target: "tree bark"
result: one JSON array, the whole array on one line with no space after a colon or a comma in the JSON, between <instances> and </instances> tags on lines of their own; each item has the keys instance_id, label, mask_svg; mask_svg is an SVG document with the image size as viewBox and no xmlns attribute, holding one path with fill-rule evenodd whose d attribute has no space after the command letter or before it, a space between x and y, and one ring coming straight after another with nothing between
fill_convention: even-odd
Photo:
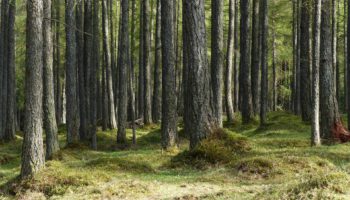
<instances>
[{"instance_id":1,"label":"tree bark","mask_svg":"<svg viewBox=\"0 0 350 200\"><path fill-rule=\"evenodd\" d=\"M263 126L267 121L266 116L267 115L268 99L268 25L269 27L268 20L268 0L262 0L260 4L261 20L260 18L261 28L261 63L262 67L261 72L261 95L260 118L260 122Z\"/></svg>"},{"instance_id":2,"label":"tree bark","mask_svg":"<svg viewBox=\"0 0 350 200\"><path fill-rule=\"evenodd\" d=\"M259 113L259 74L261 53L259 52L261 46L259 40L260 42L259 35L262 33L259 33L259 25L263 23L259 21L259 5L259 1L262 2L259 0L253 0L253 4L252 23L252 34L251 55L251 85L252 99L254 115Z\"/></svg>"},{"instance_id":3,"label":"tree bark","mask_svg":"<svg viewBox=\"0 0 350 200\"><path fill-rule=\"evenodd\" d=\"M311 109L310 104L311 106L310 87L310 50L310 39L309 35L310 25L310 14L309 10L312 10L309 6L308 0L302 0L301 11L300 32L300 90L301 96L300 94L301 112L303 121L310 121L311 117Z\"/></svg>"},{"instance_id":4,"label":"tree bark","mask_svg":"<svg viewBox=\"0 0 350 200\"><path fill-rule=\"evenodd\" d=\"M242 103L241 101L242 111L242 119L243 123L248 123L251 121L253 112L252 111L251 87L249 75L250 75L250 54L249 47L250 45L249 40L249 36L248 36L250 31L249 26L249 4L250 0L241 0L240 6L241 10L240 39L241 37L240 44L240 52L241 56L240 67L240 92Z\"/></svg>"},{"instance_id":5,"label":"tree bark","mask_svg":"<svg viewBox=\"0 0 350 200\"><path fill-rule=\"evenodd\" d=\"M184 14L183 18L185 26L184 35L186 35L187 49L187 72L188 74L186 90L187 101L185 105L186 107L188 117L186 118L185 129L190 135L190 148L192 149L196 147L200 141L209 135L212 127L211 120L210 99L210 81L209 71L210 71L207 59L205 13L204 0L193 0L191 1L183 1Z\"/></svg>"},{"instance_id":6,"label":"tree bark","mask_svg":"<svg viewBox=\"0 0 350 200\"><path fill-rule=\"evenodd\" d=\"M54 153L55 153L59 150L59 146L57 130L54 96L53 66L53 48L51 26L51 0L45 0L44 3L44 10L43 33L43 63L43 67L44 74L43 72L44 98L43 106L44 110L44 124L46 136L46 158L51 159Z\"/></svg>"},{"instance_id":7,"label":"tree bark","mask_svg":"<svg viewBox=\"0 0 350 200\"><path fill-rule=\"evenodd\" d=\"M321 26L320 59L320 97L321 119L320 128L321 134L321 138L328 141L333 141L332 129L337 123L341 123L338 109L338 105L335 94L334 80L332 64L332 14L331 16L332 8L332 4L331 0L323 0L321 16Z\"/></svg>"},{"instance_id":8,"label":"tree bark","mask_svg":"<svg viewBox=\"0 0 350 200\"><path fill-rule=\"evenodd\" d=\"M161 46L162 54L163 67L162 80L163 85L162 102L162 122L161 126L162 132L162 148L167 149L174 147L177 142L177 102L176 97L175 60L175 49L174 40L175 34L174 27L174 5L175 7L174 1L162 0L161 3L161 38L162 48Z\"/></svg>"},{"instance_id":9,"label":"tree bark","mask_svg":"<svg viewBox=\"0 0 350 200\"><path fill-rule=\"evenodd\" d=\"M127 106L128 100L127 95L128 79L127 72L130 66L130 54L129 37L129 4L128 0L121 0L121 7L122 8L121 15L121 26L120 39L119 44L122 50L120 53L120 61L117 62L121 64L119 67L119 90L118 113L118 123L117 144L126 144L126 133L127 111Z\"/></svg>"},{"instance_id":10,"label":"tree bark","mask_svg":"<svg viewBox=\"0 0 350 200\"><path fill-rule=\"evenodd\" d=\"M151 10L150 9L150 0L142 0L143 8L143 58L144 80L144 123L147 124L151 124L152 122L152 110L151 105L152 107L151 94L151 76L150 57L150 49L151 51L150 36L151 32L150 27L151 26L150 15Z\"/></svg>"},{"instance_id":11,"label":"tree bark","mask_svg":"<svg viewBox=\"0 0 350 200\"><path fill-rule=\"evenodd\" d=\"M313 80L312 85L312 96L313 94L312 101L312 145L318 146L321 145L320 132L320 122L319 118L320 112L320 96L319 92L320 88L319 76L320 60L320 36L321 14L322 0L316 0L314 4L314 19L313 36L314 40L313 41L313 65L312 76Z\"/></svg>"},{"instance_id":12,"label":"tree bark","mask_svg":"<svg viewBox=\"0 0 350 200\"><path fill-rule=\"evenodd\" d=\"M30 1L27 1L27 20L26 25L27 29L26 42L26 81L25 95L26 99L25 106L25 119L24 136L22 152L22 157L21 178L26 178L32 176L41 169L44 168L45 163L42 130L42 98L43 88L42 84L43 54L43 36L42 32L43 28L43 1L37 0Z\"/></svg>"},{"instance_id":13,"label":"tree bark","mask_svg":"<svg viewBox=\"0 0 350 200\"><path fill-rule=\"evenodd\" d=\"M239 98L239 61L240 63L239 54L239 0L235 0L235 24L236 25L234 31L234 74L234 109L237 113L239 110L239 103L240 105Z\"/></svg>"},{"instance_id":14,"label":"tree bark","mask_svg":"<svg viewBox=\"0 0 350 200\"><path fill-rule=\"evenodd\" d=\"M76 23L74 9L76 1L74 0L66 0L66 15L65 19L66 23L66 80L66 96L67 102L66 100L67 111L66 116L67 114L67 140L68 144L77 143L79 140L79 125L80 127L79 120L78 106L77 95L77 68L76 70L77 64L77 55L76 32L75 27Z\"/></svg>"},{"instance_id":15,"label":"tree bark","mask_svg":"<svg viewBox=\"0 0 350 200\"><path fill-rule=\"evenodd\" d=\"M103 0L103 7L102 11L103 20L102 18L103 26L103 44L105 60L106 70L106 83L107 89L106 87L108 98L108 106L109 118L109 122L108 124L110 129L115 129L117 126L115 111L114 97L113 86L112 74L111 65L111 55L109 39L109 29L108 22L107 1L109 0Z\"/></svg>"},{"instance_id":16,"label":"tree bark","mask_svg":"<svg viewBox=\"0 0 350 200\"><path fill-rule=\"evenodd\" d=\"M211 103L213 114L213 118L214 122L217 127L223 127L222 116L222 96L223 86L222 82L223 70L223 3L225 3L221 0L211 0L212 10L212 14L211 21L212 25L211 32L211 62L211 82L212 90Z\"/></svg>"},{"instance_id":17,"label":"tree bark","mask_svg":"<svg viewBox=\"0 0 350 200\"><path fill-rule=\"evenodd\" d=\"M152 107L152 118L155 123L159 122L161 118L161 109L162 103L161 105L162 95L162 69L161 71L162 63L162 56L161 29L161 0L157 0L157 5L156 24L156 28L155 49L155 55L154 76L154 83ZM176 98L176 96L173 97Z\"/></svg>"},{"instance_id":18,"label":"tree bark","mask_svg":"<svg viewBox=\"0 0 350 200\"><path fill-rule=\"evenodd\" d=\"M234 43L238 41L234 41L235 20L235 18L234 20L236 10L235 9L235 0L230 0L229 5L229 30L228 34L227 51L226 60L227 58L226 64L225 85L225 102L227 117L228 122L232 123L234 119L234 111L232 93L233 95L232 84L234 61Z\"/></svg>"}]
</instances>

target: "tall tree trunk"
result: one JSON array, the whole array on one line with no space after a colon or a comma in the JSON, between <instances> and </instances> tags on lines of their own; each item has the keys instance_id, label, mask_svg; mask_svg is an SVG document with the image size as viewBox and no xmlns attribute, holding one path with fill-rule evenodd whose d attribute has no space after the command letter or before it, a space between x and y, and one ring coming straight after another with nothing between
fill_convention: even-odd
<instances>
[{"instance_id":1,"label":"tall tree trunk","mask_svg":"<svg viewBox=\"0 0 350 200\"><path fill-rule=\"evenodd\" d=\"M129 34L129 4L128 0L121 0L121 7L122 8L121 15L121 24L120 39L119 44L122 50L120 53L120 61L117 62L121 64L119 67L119 90L118 113L118 124L117 143L122 144L126 144L126 133L127 111L127 100L128 102L127 94L128 96L127 89L127 82L128 78L127 74L130 64L130 57Z\"/></svg>"},{"instance_id":2,"label":"tall tree trunk","mask_svg":"<svg viewBox=\"0 0 350 200\"><path fill-rule=\"evenodd\" d=\"M33 0L31 1L27 1L27 20L26 25L27 29L26 42L26 81L25 95L26 99L25 106L25 121L24 136L22 152L22 158L21 177L26 178L31 176L44 167L45 163L42 130L42 98L43 88L42 84L43 54L43 36L42 32L43 28L43 1L37 0Z\"/></svg>"},{"instance_id":3,"label":"tall tree trunk","mask_svg":"<svg viewBox=\"0 0 350 200\"><path fill-rule=\"evenodd\" d=\"M240 90L239 92L241 97L242 103L241 101L242 109L242 117L243 123L248 123L251 121L253 112L252 111L251 87L249 76L250 69L249 65L250 61L250 51L249 35L250 30L249 29L249 4L250 0L241 0L240 6L241 10L240 39L241 37L240 44L240 54L241 58L240 65Z\"/></svg>"},{"instance_id":4,"label":"tall tree trunk","mask_svg":"<svg viewBox=\"0 0 350 200\"><path fill-rule=\"evenodd\" d=\"M139 67L138 94L138 115L136 115L140 118L143 118L144 112L145 99L144 98L144 88L145 90L144 81L144 56L144 44L143 40L144 36L144 27L143 29L144 23L143 19L144 13L143 3L140 3L140 29L139 41L140 39L139 46Z\"/></svg>"},{"instance_id":5,"label":"tall tree trunk","mask_svg":"<svg viewBox=\"0 0 350 200\"><path fill-rule=\"evenodd\" d=\"M68 144L75 143L79 141L79 115L78 111L77 90L77 68L76 70L77 62L77 55L76 32L75 27L76 23L74 9L76 1L74 0L66 0L66 15L65 19L66 23L66 67L66 99L67 99L66 103L67 109L66 107L67 113L66 111L67 119L67 138Z\"/></svg>"},{"instance_id":6,"label":"tall tree trunk","mask_svg":"<svg viewBox=\"0 0 350 200\"><path fill-rule=\"evenodd\" d=\"M348 15L347 8L348 4L347 0L344 0L344 24L343 22L344 28L343 26L344 30L344 96L345 101L344 106L345 106L345 110L348 110L348 98L349 98L347 90L347 83L348 79L347 72L348 64L347 60L348 50L348 40L347 42L349 35L348 37L347 28L347 23L348 23L347 19ZM348 127L349 129L349 124Z\"/></svg>"},{"instance_id":7,"label":"tall tree trunk","mask_svg":"<svg viewBox=\"0 0 350 200\"><path fill-rule=\"evenodd\" d=\"M0 62L1 62L0 81L1 86L0 97L1 102L0 103L0 116L1 114L0 123L0 139L5 139L5 131L7 123L7 99L8 93L7 95L8 89L8 49L7 51L8 43L8 29L9 23L8 25L9 11L9 0L2 0L1 7L1 18L2 16L1 23L1 41L0 48L1 53Z\"/></svg>"},{"instance_id":8,"label":"tall tree trunk","mask_svg":"<svg viewBox=\"0 0 350 200\"><path fill-rule=\"evenodd\" d=\"M84 34L85 36L84 27L84 4L83 0L78 0L76 7L76 25L77 29L76 33L77 43L77 50L78 48L77 55L78 77L78 90L79 104L80 124L79 131L81 139L85 140L87 136L87 130L88 124L86 114L87 116L87 104L86 106L87 101L86 100L87 98L85 90L86 90L86 86L85 88L86 82L85 75L86 71L84 57Z\"/></svg>"},{"instance_id":9,"label":"tall tree trunk","mask_svg":"<svg viewBox=\"0 0 350 200\"><path fill-rule=\"evenodd\" d=\"M320 36L321 14L322 0L316 0L315 3L314 8L313 39L314 37L313 44L313 65L312 76L313 80L312 85L312 120L312 145L316 145L317 146L321 144L320 133L320 123L319 118L320 112L320 96L319 92L320 88L319 76L320 60Z\"/></svg>"},{"instance_id":10,"label":"tall tree trunk","mask_svg":"<svg viewBox=\"0 0 350 200\"><path fill-rule=\"evenodd\" d=\"M232 93L233 95L232 84L233 71L234 63L234 43L238 41L234 41L235 20L235 18L234 20L236 10L235 9L235 0L230 0L229 5L229 30L228 35L227 52L226 59L227 59L226 63L225 86L225 103L228 122L232 123L234 119L234 113L233 102Z\"/></svg>"},{"instance_id":11,"label":"tall tree trunk","mask_svg":"<svg viewBox=\"0 0 350 200\"><path fill-rule=\"evenodd\" d=\"M211 100L213 115L214 122L216 126L221 127L223 126L222 117L222 96L223 86L222 82L223 70L223 15L223 0L212 0L212 16L211 20L212 24L211 33L211 41L212 39L211 46L211 79L212 93Z\"/></svg>"},{"instance_id":12,"label":"tall tree trunk","mask_svg":"<svg viewBox=\"0 0 350 200\"><path fill-rule=\"evenodd\" d=\"M154 76L154 83L152 107L152 118L155 123L159 122L161 118L161 113L162 87L162 81L161 83L162 76L162 72L161 68L162 64L162 60L161 59L162 55L161 30L161 0L157 0L157 5L156 24L156 28L155 49L155 55Z\"/></svg>"},{"instance_id":13,"label":"tall tree trunk","mask_svg":"<svg viewBox=\"0 0 350 200\"><path fill-rule=\"evenodd\" d=\"M267 120L266 118L268 103L268 0L262 0L260 6L261 17L260 21L261 25L261 47L262 45L261 52L261 63L262 67L261 74L262 81L261 82L261 92L260 121L261 124L265 124Z\"/></svg>"},{"instance_id":14,"label":"tall tree trunk","mask_svg":"<svg viewBox=\"0 0 350 200\"><path fill-rule=\"evenodd\" d=\"M174 1L162 0L161 3L161 25L162 29L161 34L162 46L161 48L162 52L163 70L162 77L163 81L162 106L162 122L161 126L162 132L162 148L167 149L175 146L177 141L177 115L176 84L175 73L176 75L175 66L175 49L174 40L175 34L174 27L174 8L175 6Z\"/></svg>"},{"instance_id":15,"label":"tall tree trunk","mask_svg":"<svg viewBox=\"0 0 350 200\"><path fill-rule=\"evenodd\" d=\"M152 104L151 99L151 71L150 62L151 64L150 57L151 44L150 37L151 32L150 28L151 24L150 17L151 10L150 9L150 0L142 0L143 8L143 57L144 79L144 124L148 124L152 123L152 112L151 108Z\"/></svg>"},{"instance_id":16,"label":"tall tree trunk","mask_svg":"<svg viewBox=\"0 0 350 200\"><path fill-rule=\"evenodd\" d=\"M334 79L335 94L337 94L337 86L336 82L337 72L337 9L336 4L337 0L332 0L332 5L331 10L332 14L331 18L332 32L332 58L333 76L334 76L333 81Z\"/></svg>"},{"instance_id":17,"label":"tall tree trunk","mask_svg":"<svg viewBox=\"0 0 350 200\"><path fill-rule=\"evenodd\" d=\"M259 39L259 24L262 24L262 22L259 22L259 0L253 0L253 4L252 23L252 34L251 55L251 83L252 99L254 115L259 113L259 77L260 59L260 55L261 53L259 52L260 48Z\"/></svg>"},{"instance_id":18,"label":"tall tree trunk","mask_svg":"<svg viewBox=\"0 0 350 200\"><path fill-rule=\"evenodd\" d=\"M309 37L310 23L310 15L309 10L311 10L310 5L308 0L302 0L301 11L300 32L300 92L301 112L303 121L310 121L311 117L311 110L310 83L310 41Z\"/></svg>"},{"instance_id":19,"label":"tall tree trunk","mask_svg":"<svg viewBox=\"0 0 350 200\"><path fill-rule=\"evenodd\" d=\"M56 121L54 95L53 69L53 48L51 26L51 0L45 0L44 3L44 10L43 33L43 42L44 40L43 47L43 67L44 74L43 72L44 98L43 106L44 110L44 124L46 136L46 158L51 159L53 154L59 150L59 146Z\"/></svg>"},{"instance_id":20,"label":"tall tree trunk","mask_svg":"<svg viewBox=\"0 0 350 200\"><path fill-rule=\"evenodd\" d=\"M128 89L129 87L129 97L131 106L130 107L130 112L132 123L132 128L133 136L132 138L133 144L136 144L136 129L135 125L136 111L135 92L135 63L136 59L135 52L136 47L135 46L135 29L136 9L136 0L132 0L132 5L131 24L131 54L130 59L131 57L130 63L129 82Z\"/></svg>"},{"instance_id":21,"label":"tall tree trunk","mask_svg":"<svg viewBox=\"0 0 350 200\"><path fill-rule=\"evenodd\" d=\"M237 113L239 110L239 61L240 63L239 54L239 11L239 0L235 0L235 11L236 11L234 16L235 20L234 39L234 75L233 73L234 79L234 109Z\"/></svg>"},{"instance_id":22,"label":"tall tree trunk","mask_svg":"<svg viewBox=\"0 0 350 200\"><path fill-rule=\"evenodd\" d=\"M297 0L296 5L296 12L295 10L296 18L296 28L295 32L296 36L296 48L295 52L296 56L295 61L296 59L296 70L295 74L296 78L295 79L296 83L295 90L295 114L300 115L301 111L301 99L300 94L301 96L300 88L301 90L300 71L300 53L301 39L300 22L301 24L300 5L301 0Z\"/></svg>"},{"instance_id":23,"label":"tall tree trunk","mask_svg":"<svg viewBox=\"0 0 350 200\"><path fill-rule=\"evenodd\" d=\"M63 113L62 90L60 71L61 64L60 45L60 22L59 22L61 18L60 13L60 4L58 0L55 3L56 19L55 26L56 30L55 35L55 62L54 71L55 77L54 75L55 81L55 104L56 116L57 124L61 124L63 121L62 117Z\"/></svg>"},{"instance_id":24,"label":"tall tree trunk","mask_svg":"<svg viewBox=\"0 0 350 200\"><path fill-rule=\"evenodd\" d=\"M210 97L210 78L209 73L210 71L207 59L206 37L205 16L205 0L193 0L191 1L183 1L184 14L183 18L185 26L184 35L186 35L187 49L187 70L188 74L186 90L187 101L185 105L186 107L188 117L186 118L185 129L190 135L190 148L192 149L196 147L201 140L207 137L210 132L212 127L211 122Z\"/></svg>"},{"instance_id":25,"label":"tall tree trunk","mask_svg":"<svg viewBox=\"0 0 350 200\"><path fill-rule=\"evenodd\" d=\"M331 131L337 123L341 123L338 109L338 105L335 94L334 80L332 64L332 14L331 16L332 8L331 9L332 4L331 0L323 0L322 8L321 23L321 31L320 54L320 99L321 117L321 121L320 125L321 135L322 139L327 140L332 140L333 136Z\"/></svg>"},{"instance_id":26,"label":"tall tree trunk","mask_svg":"<svg viewBox=\"0 0 350 200\"><path fill-rule=\"evenodd\" d=\"M99 4L99 0L93 0L93 42L92 40L94 52L92 55L92 62L93 62L91 67L90 82L89 80L90 86L90 114L89 133L89 137L91 144L92 149L97 149L97 138L96 134L97 118L97 108L98 104L97 100L97 96L100 96L97 89L99 86L98 82L99 77L100 61L100 37L99 30L100 32L99 21L99 12L100 8Z\"/></svg>"},{"instance_id":27,"label":"tall tree trunk","mask_svg":"<svg viewBox=\"0 0 350 200\"><path fill-rule=\"evenodd\" d=\"M277 77L276 60L276 35L275 30L273 30L272 37L273 42L272 47L272 59L273 77L273 96L272 107L273 111L277 111L278 98L277 89Z\"/></svg>"},{"instance_id":28,"label":"tall tree trunk","mask_svg":"<svg viewBox=\"0 0 350 200\"><path fill-rule=\"evenodd\" d=\"M110 129L115 129L117 126L115 111L114 100L113 83L112 79L111 60L111 55L109 39L109 28L107 6L107 1L109 0L103 0L102 17L104 18L102 19L103 25L103 44L105 60L106 70L106 83L107 89L106 87L108 98L108 106L109 118L109 122L108 124Z\"/></svg>"},{"instance_id":29,"label":"tall tree trunk","mask_svg":"<svg viewBox=\"0 0 350 200\"><path fill-rule=\"evenodd\" d=\"M15 121L16 103L16 85L15 66L16 68L15 61L15 20L16 8L16 4L15 0L11 0L9 6L8 22L8 26L7 31L8 29L7 55L8 59L7 66L7 73L8 71L7 79L8 83L7 84L7 105L6 110L7 114L6 115L7 117L5 127L5 140L9 141L15 139L16 124L15 126L16 119Z\"/></svg>"}]
</instances>

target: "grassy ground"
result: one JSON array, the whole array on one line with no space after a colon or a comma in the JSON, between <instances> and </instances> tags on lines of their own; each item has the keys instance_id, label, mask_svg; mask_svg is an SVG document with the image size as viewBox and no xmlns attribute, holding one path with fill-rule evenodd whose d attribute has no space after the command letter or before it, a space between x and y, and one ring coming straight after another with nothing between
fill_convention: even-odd
<instances>
[{"instance_id":1,"label":"grassy ground","mask_svg":"<svg viewBox=\"0 0 350 200\"><path fill-rule=\"evenodd\" d=\"M47 199L185 199L336 199L350 199L350 144L346 144L314 148L310 147L310 126L302 123L299 118L285 113L278 112L269 114L269 124L259 128L257 122L249 125L225 125L226 132L235 138L244 139L244 145L250 146L247 151L234 151L228 156L221 152L221 144L206 144L210 150L204 152L206 158L199 157L189 161L186 151L188 147L188 141L182 137L179 150L164 153L160 149L160 136L159 127L155 126L137 130L138 145L125 150L116 150L115 141L115 132L98 132L99 151L91 151L87 148L82 147L68 148L62 150L56 155L54 160L47 162L46 168L33 179L20 183L13 181L19 173L20 167L20 153L22 138L20 134L14 142L7 144L0 144L0 199ZM64 146L64 131L63 127L60 132L61 146ZM216 155L224 158L213 161L207 158ZM130 131L128 135L131 140Z\"/></svg>"}]
</instances>

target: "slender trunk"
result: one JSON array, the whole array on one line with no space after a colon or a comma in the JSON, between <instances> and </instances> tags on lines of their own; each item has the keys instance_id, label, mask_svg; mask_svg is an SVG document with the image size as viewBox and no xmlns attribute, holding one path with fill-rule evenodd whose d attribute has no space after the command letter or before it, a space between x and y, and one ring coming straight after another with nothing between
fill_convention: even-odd
<instances>
[{"instance_id":1,"label":"slender trunk","mask_svg":"<svg viewBox=\"0 0 350 200\"><path fill-rule=\"evenodd\" d=\"M261 63L262 67L261 74L262 81L261 82L261 92L260 121L261 124L265 124L267 120L266 118L268 103L268 0L262 0L260 5L261 19L260 21L261 25L261 47L262 45L261 52Z\"/></svg>"},{"instance_id":2,"label":"slender trunk","mask_svg":"<svg viewBox=\"0 0 350 200\"><path fill-rule=\"evenodd\" d=\"M151 44L150 41L151 35L150 25L151 27L150 12L151 14L150 5L150 0L142 0L143 8L143 54L144 84L144 123L146 124L150 124L152 123L151 96L151 71L150 62L151 64L150 57Z\"/></svg>"},{"instance_id":3,"label":"slender trunk","mask_svg":"<svg viewBox=\"0 0 350 200\"><path fill-rule=\"evenodd\" d=\"M259 3L260 5L259 0L253 0L253 4L252 23L252 34L251 55L251 83L252 99L254 115L259 113L259 77L260 59L261 59L260 55L261 53L259 52L260 48L259 35L263 33L259 33L259 24L264 24L261 22L259 22Z\"/></svg>"},{"instance_id":4,"label":"slender trunk","mask_svg":"<svg viewBox=\"0 0 350 200\"><path fill-rule=\"evenodd\" d=\"M249 65L250 61L250 54L249 47L250 45L249 40L249 36L248 36L250 31L249 26L249 4L250 0L241 0L240 6L241 8L241 19L240 30L241 28L240 36L241 40L240 41L240 54L241 58L240 65L240 94L242 102L241 101L242 109L242 119L243 123L248 123L251 121L253 112L252 107L251 90L250 77L249 79L250 69Z\"/></svg>"},{"instance_id":5,"label":"slender trunk","mask_svg":"<svg viewBox=\"0 0 350 200\"><path fill-rule=\"evenodd\" d=\"M144 11L143 7L143 3L140 3L140 29L139 41L140 39L139 45L140 43L139 52L139 67L138 94L138 115L136 115L140 118L143 118L144 112L145 99L144 98L144 88L145 90L144 83L144 45L143 38L144 30L143 25L144 27L143 16Z\"/></svg>"},{"instance_id":6,"label":"slender trunk","mask_svg":"<svg viewBox=\"0 0 350 200\"><path fill-rule=\"evenodd\" d=\"M235 0L230 0L229 9L229 30L228 35L227 52L226 59L227 59L226 63L225 86L225 103L228 122L232 123L234 119L234 112L232 95L233 93L232 86L232 82L234 62L234 43L238 41L234 41L235 20L234 18L235 16Z\"/></svg>"},{"instance_id":7,"label":"slender trunk","mask_svg":"<svg viewBox=\"0 0 350 200\"><path fill-rule=\"evenodd\" d=\"M186 83L186 100L185 109L188 115L185 119L189 121L185 123L185 130L190 134L190 148L192 149L196 147L201 140L207 137L211 130L212 126L211 122L210 97L210 86L209 82L210 78L209 74L210 70L207 59L206 37L205 16L205 8L203 0L194 0L190 1L183 1L184 14L183 18L185 26L184 35L186 35L187 49L187 71L188 75Z\"/></svg>"},{"instance_id":8,"label":"slender trunk","mask_svg":"<svg viewBox=\"0 0 350 200\"><path fill-rule=\"evenodd\" d=\"M313 39L314 37L313 44L313 62L312 79L313 77L312 88L313 94L312 101L312 145L313 145L317 146L321 144L320 133L320 123L319 119L320 111L320 98L319 94L320 86L319 79L320 57L320 32L321 18L321 14L322 0L317 0L315 1L314 10L314 26Z\"/></svg>"},{"instance_id":9,"label":"slender trunk","mask_svg":"<svg viewBox=\"0 0 350 200\"><path fill-rule=\"evenodd\" d=\"M121 64L119 67L119 90L118 113L118 123L117 144L126 144L126 134L127 112L127 100L128 102L127 94L128 96L127 89L127 79L128 81L127 73L130 65L130 61L129 30L129 0L121 0L121 26L120 39L119 44L122 50L120 53L120 61L117 62Z\"/></svg>"},{"instance_id":10,"label":"slender trunk","mask_svg":"<svg viewBox=\"0 0 350 200\"><path fill-rule=\"evenodd\" d=\"M212 94L211 103L213 114L214 123L218 127L223 127L222 116L222 96L223 86L222 82L223 70L223 15L223 0L212 0L212 15L211 22L212 20L211 37L212 40L211 45L211 78Z\"/></svg>"},{"instance_id":11,"label":"slender trunk","mask_svg":"<svg viewBox=\"0 0 350 200\"><path fill-rule=\"evenodd\" d=\"M162 106L162 122L161 126L162 132L162 148L167 149L175 146L177 142L177 125L176 84L175 73L176 75L175 66L175 53L174 38L175 34L174 29L174 8L175 6L174 1L162 0L161 3L161 27L162 25L161 34L162 52L163 70L162 77L163 81Z\"/></svg>"},{"instance_id":12,"label":"slender trunk","mask_svg":"<svg viewBox=\"0 0 350 200\"><path fill-rule=\"evenodd\" d=\"M233 77L234 83L234 109L237 113L239 110L239 61L240 63L239 58L239 0L235 0L235 11L236 11L234 16L235 20L234 39L234 74L233 72L234 79Z\"/></svg>"},{"instance_id":13,"label":"slender trunk","mask_svg":"<svg viewBox=\"0 0 350 200\"><path fill-rule=\"evenodd\" d=\"M276 111L277 109L278 100L277 89L277 77L276 60L276 39L275 30L273 30L272 37L273 37L272 52L272 59L273 77L273 96L272 107L273 111Z\"/></svg>"},{"instance_id":14,"label":"slender trunk","mask_svg":"<svg viewBox=\"0 0 350 200\"><path fill-rule=\"evenodd\" d=\"M42 98L43 88L42 84L43 54L43 34L41 34L43 29L43 1L37 0L30 1L27 1L27 20L26 25L27 29L26 42L26 81L25 95L26 99L25 106L25 120L24 137L22 151L22 158L21 177L26 178L32 176L41 169L44 168L45 163L42 130Z\"/></svg>"},{"instance_id":15,"label":"slender trunk","mask_svg":"<svg viewBox=\"0 0 350 200\"><path fill-rule=\"evenodd\" d=\"M303 121L310 121L311 117L311 110L310 83L310 41L309 37L310 23L310 15L309 10L311 10L309 6L308 0L302 0L301 4L301 11L300 32L300 90L301 96L300 94L301 112Z\"/></svg>"},{"instance_id":16,"label":"slender trunk","mask_svg":"<svg viewBox=\"0 0 350 200\"><path fill-rule=\"evenodd\" d=\"M67 119L67 140L68 144L75 143L79 141L79 120L77 94L77 80L76 82L77 74L77 68L76 70L77 62L77 54L76 33L75 26L76 24L74 10L75 4L75 0L66 0L66 15L65 19L66 23L66 80L66 103L67 109L66 107L67 113L66 111Z\"/></svg>"},{"instance_id":17,"label":"slender trunk","mask_svg":"<svg viewBox=\"0 0 350 200\"><path fill-rule=\"evenodd\" d=\"M43 106L44 110L44 124L46 136L46 158L51 159L54 153L56 153L59 149L59 144L57 130L56 117L55 112L54 92L53 71L53 48L51 26L51 0L45 0L44 3L44 10L43 33L43 42L44 40L43 47L43 67L44 74L43 72L44 98Z\"/></svg>"},{"instance_id":18,"label":"slender trunk","mask_svg":"<svg viewBox=\"0 0 350 200\"><path fill-rule=\"evenodd\" d=\"M156 24L156 28L155 49L155 55L154 76L154 83L152 107L152 118L155 123L159 122L161 118L161 114L162 86L162 69L161 71L162 62L161 57L162 57L161 28L161 0L157 0L157 5Z\"/></svg>"}]
</instances>

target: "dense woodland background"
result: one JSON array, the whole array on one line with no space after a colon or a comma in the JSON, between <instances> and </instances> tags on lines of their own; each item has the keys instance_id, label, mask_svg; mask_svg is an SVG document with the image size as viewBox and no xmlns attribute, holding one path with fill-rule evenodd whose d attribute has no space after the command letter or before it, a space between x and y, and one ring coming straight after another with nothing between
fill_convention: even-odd
<instances>
[{"instance_id":1,"label":"dense woodland background","mask_svg":"<svg viewBox=\"0 0 350 200\"><path fill-rule=\"evenodd\" d=\"M177 199L327 199L331 198L348 199L350 194L345 188L350 184L349 133L350 115L350 71L349 62L350 5L347 0L118 0L1 0L0 25L0 198L44 199L48 198Z\"/></svg>"}]
</instances>

